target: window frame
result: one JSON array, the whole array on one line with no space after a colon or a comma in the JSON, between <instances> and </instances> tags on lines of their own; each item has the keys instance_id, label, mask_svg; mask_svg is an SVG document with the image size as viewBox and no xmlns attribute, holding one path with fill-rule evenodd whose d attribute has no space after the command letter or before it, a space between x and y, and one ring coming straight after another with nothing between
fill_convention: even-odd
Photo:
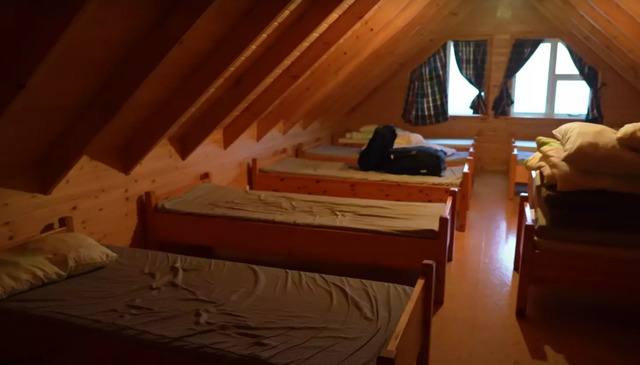
<instances>
[{"instance_id":1,"label":"window frame","mask_svg":"<svg viewBox=\"0 0 640 365\"><path fill-rule=\"evenodd\" d=\"M511 107L510 113L512 117L529 118L569 119L584 119L586 116L586 112L583 114L578 114L554 113L556 96L557 85L558 81L576 81L574 80L584 81L583 77L579 74L556 74L556 70L557 56L559 43L563 43L562 40L555 38L545 38L543 43L550 43L551 47L550 51L548 80L546 109L544 113L519 113L514 110L515 103ZM514 101L517 94L516 85L517 73L512 83L512 90Z\"/></svg>"}]
</instances>

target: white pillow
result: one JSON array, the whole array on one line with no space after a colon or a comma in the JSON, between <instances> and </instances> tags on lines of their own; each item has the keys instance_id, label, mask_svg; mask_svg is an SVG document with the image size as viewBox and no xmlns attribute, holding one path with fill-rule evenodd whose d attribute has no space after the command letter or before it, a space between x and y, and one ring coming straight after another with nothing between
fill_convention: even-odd
<instances>
[{"instance_id":1,"label":"white pillow","mask_svg":"<svg viewBox=\"0 0 640 365\"><path fill-rule=\"evenodd\" d=\"M22 245L28 250L48 257L59 269L69 276L78 275L105 266L116 259L117 255L108 249L98 243L90 237L77 233L62 233L45 236L26 243Z\"/></svg>"},{"instance_id":2,"label":"white pillow","mask_svg":"<svg viewBox=\"0 0 640 365\"><path fill-rule=\"evenodd\" d=\"M616 137L619 144L624 147L632 150L640 152L640 123L631 123L624 126L617 132Z\"/></svg>"},{"instance_id":3,"label":"white pillow","mask_svg":"<svg viewBox=\"0 0 640 365\"><path fill-rule=\"evenodd\" d=\"M117 255L90 238L79 233L61 233L44 236L24 243L5 251L0 251L0 298L35 288L45 284L62 280L69 276L78 275L104 266L116 259Z\"/></svg>"},{"instance_id":4,"label":"white pillow","mask_svg":"<svg viewBox=\"0 0 640 365\"><path fill-rule=\"evenodd\" d=\"M565 124L553 131L554 136L561 141L565 154L563 159L571 168L594 173L621 175L640 175L640 153L636 153L619 145L616 138L617 131L604 125L581 122L573 122Z\"/></svg>"}]
</instances>

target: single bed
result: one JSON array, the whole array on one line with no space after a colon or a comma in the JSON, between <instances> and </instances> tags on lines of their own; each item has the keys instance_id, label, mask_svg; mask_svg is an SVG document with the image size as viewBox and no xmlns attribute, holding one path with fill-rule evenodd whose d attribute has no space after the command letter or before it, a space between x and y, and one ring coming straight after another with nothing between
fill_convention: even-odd
<instances>
[{"instance_id":1,"label":"single bed","mask_svg":"<svg viewBox=\"0 0 640 365\"><path fill-rule=\"evenodd\" d=\"M460 231L465 231L470 200L473 159L469 157L466 165L447 168L442 177L398 175L377 172L361 171L355 166L339 162L311 160L292 158L284 158L275 163L265 166L260 166L255 158L251 161L249 181L251 188L257 190L287 192L344 197L414 202L445 202L450 195L452 188L458 189L459 195L456 204L456 228Z\"/></svg>"},{"instance_id":2,"label":"single bed","mask_svg":"<svg viewBox=\"0 0 640 365\"><path fill-rule=\"evenodd\" d=\"M413 287L386 283L258 266L226 261L198 258L147 250L106 246L120 256L104 268L47 285L0 300L0 319L7 334L0 343L0 361L13 364L139 364L143 363L164 364L401 364L428 363L433 301L434 262L423 261L420 276ZM57 232L68 231L68 227L61 227Z\"/></svg>"},{"instance_id":3,"label":"single bed","mask_svg":"<svg viewBox=\"0 0 640 365\"><path fill-rule=\"evenodd\" d=\"M407 272L412 283L415 279L419 263L426 258L436 261L436 301L441 304L444 299L446 264L452 253L452 229L453 197L442 203L395 202L246 190L210 184L204 184L184 194L159 203L153 192L147 192L144 197L148 248L174 250L186 245L208 248L212 256L256 263L273 262L280 266L288 267L287 262L292 264L309 263L314 267L327 266L350 266L364 269L356 274L361 278L388 279L377 274L386 270Z\"/></svg>"},{"instance_id":4,"label":"single bed","mask_svg":"<svg viewBox=\"0 0 640 365\"><path fill-rule=\"evenodd\" d=\"M295 157L303 159L338 162L342 162L356 165L362 147L322 144L317 145L306 148L301 144L297 144L295 151ZM470 146L467 150L457 151L445 158L445 162L447 167L462 166L467 162L469 157L474 157L474 148Z\"/></svg>"},{"instance_id":5,"label":"single bed","mask_svg":"<svg viewBox=\"0 0 640 365\"><path fill-rule=\"evenodd\" d=\"M535 141L519 140L512 139L512 143L510 149L509 172L509 186L508 193L509 199L513 199L515 192L515 187L517 183L527 183L528 179L528 172L524 165L525 161L535 153L537 149Z\"/></svg>"},{"instance_id":6,"label":"single bed","mask_svg":"<svg viewBox=\"0 0 640 365\"><path fill-rule=\"evenodd\" d=\"M637 279L640 274L640 234L637 228L637 223L640 218L637 206L627 200L640 200L639 196L628 196L624 200L620 194L613 193L612 199L600 200L591 198L611 194L603 192L582 192L556 194L544 192L539 173L531 172L530 196L522 195L520 200L515 262L513 267L519 271L519 277L516 314L523 317L526 313L529 289L533 285L581 287L590 290L601 290L625 293L631 293L640 290L640 284ZM564 207L572 207L563 213ZM535 201L535 206L530 205L530 201ZM574 208L582 205L582 209Z\"/></svg>"}]
</instances>

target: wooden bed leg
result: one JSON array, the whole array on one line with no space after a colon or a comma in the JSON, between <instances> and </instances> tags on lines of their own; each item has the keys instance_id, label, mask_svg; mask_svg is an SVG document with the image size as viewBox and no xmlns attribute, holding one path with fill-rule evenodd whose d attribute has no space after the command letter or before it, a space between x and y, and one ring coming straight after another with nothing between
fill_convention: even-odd
<instances>
[{"instance_id":1,"label":"wooden bed leg","mask_svg":"<svg viewBox=\"0 0 640 365\"><path fill-rule=\"evenodd\" d=\"M247 179L249 189L254 190L256 183L257 176L258 172L258 163L256 158L252 158L250 162L249 161L248 172L248 179Z\"/></svg>"},{"instance_id":2,"label":"wooden bed leg","mask_svg":"<svg viewBox=\"0 0 640 365\"><path fill-rule=\"evenodd\" d=\"M73 217L69 216L65 216L58 219L58 224L59 228L66 228L67 233L68 232L75 232L75 228L74 224Z\"/></svg>"},{"instance_id":3,"label":"wooden bed leg","mask_svg":"<svg viewBox=\"0 0 640 365\"><path fill-rule=\"evenodd\" d=\"M294 156L297 158L301 158L303 155L303 145L302 143L298 143L295 147L294 154L295 152Z\"/></svg>"},{"instance_id":4,"label":"wooden bed leg","mask_svg":"<svg viewBox=\"0 0 640 365\"><path fill-rule=\"evenodd\" d=\"M522 244L522 253L521 258L516 306L516 317L524 317L526 314L528 296L533 268L532 269L534 250L534 225L530 222L526 222L524 226L524 230ZM525 204L524 209L529 209L527 204Z\"/></svg>"},{"instance_id":5,"label":"wooden bed leg","mask_svg":"<svg viewBox=\"0 0 640 365\"><path fill-rule=\"evenodd\" d=\"M424 290L425 295L423 305L424 305L423 312L423 335L422 337L420 351L418 355L417 364L425 365L429 364L430 352L430 345L433 311L434 283L436 266L435 262L429 260L425 260L422 262L421 273L422 277L425 279Z\"/></svg>"},{"instance_id":6,"label":"wooden bed leg","mask_svg":"<svg viewBox=\"0 0 640 365\"><path fill-rule=\"evenodd\" d=\"M459 206L457 219L458 224L457 230L461 232L466 232L467 213L468 214L470 199L470 193L471 187L469 166L467 163L463 172L463 176L461 185L459 201L458 208Z\"/></svg>"},{"instance_id":7,"label":"wooden bed leg","mask_svg":"<svg viewBox=\"0 0 640 365\"><path fill-rule=\"evenodd\" d=\"M155 212L154 210L157 203L157 198L155 192L149 191L145 193L143 198L144 202L144 212L145 224L146 246L145 248L150 249L154 249L156 245L154 234L155 230L154 223L154 219L153 219Z\"/></svg>"},{"instance_id":8,"label":"wooden bed leg","mask_svg":"<svg viewBox=\"0 0 640 365\"><path fill-rule=\"evenodd\" d=\"M515 252L514 259L514 269L516 272L519 271L520 267L521 254L523 234L523 229L525 218L524 213L525 215L524 207L528 200L527 194L521 194L519 199L518 210L518 216L516 232Z\"/></svg>"},{"instance_id":9,"label":"wooden bed leg","mask_svg":"<svg viewBox=\"0 0 640 365\"><path fill-rule=\"evenodd\" d=\"M446 275L446 265L448 261L449 252L448 247L450 243L449 238L449 232L448 228L450 223L450 217L444 216L440 216L439 223L437 244L437 251L435 255L436 270L435 289L434 301L438 304L443 304L444 302Z\"/></svg>"},{"instance_id":10,"label":"wooden bed leg","mask_svg":"<svg viewBox=\"0 0 640 365\"><path fill-rule=\"evenodd\" d=\"M513 147L513 150L510 156L509 167L509 175L508 196L509 200L513 200L515 192L516 177L517 157L517 149Z\"/></svg>"},{"instance_id":11,"label":"wooden bed leg","mask_svg":"<svg viewBox=\"0 0 640 365\"><path fill-rule=\"evenodd\" d=\"M455 241L455 231L457 223L458 201L457 194L458 196L458 189L452 188L449 193L451 197L452 201L451 205L453 210L450 215L448 231L449 238L448 251L448 260L449 262L453 261Z\"/></svg>"}]
</instances>

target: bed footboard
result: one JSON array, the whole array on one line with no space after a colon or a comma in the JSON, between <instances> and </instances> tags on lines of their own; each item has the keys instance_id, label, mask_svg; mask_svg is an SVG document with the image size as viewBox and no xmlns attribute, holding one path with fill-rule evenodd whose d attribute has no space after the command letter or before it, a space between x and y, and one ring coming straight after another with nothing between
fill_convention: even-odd
<instances>
[{"instance_id":1,"label":"bed footboard","mask_svg":"<svg viewBox=\"0 0 640 365\"><path fill-rule=\"evenodd\" d=\"M422 264L421 274L415 286L405 309L388 344L378 357L376 363L378 365L409 365L418 364L425 365L429 364L431 331L431 325L433 310L435 262L426 260Z\"/></svg>"}]
</instances>

